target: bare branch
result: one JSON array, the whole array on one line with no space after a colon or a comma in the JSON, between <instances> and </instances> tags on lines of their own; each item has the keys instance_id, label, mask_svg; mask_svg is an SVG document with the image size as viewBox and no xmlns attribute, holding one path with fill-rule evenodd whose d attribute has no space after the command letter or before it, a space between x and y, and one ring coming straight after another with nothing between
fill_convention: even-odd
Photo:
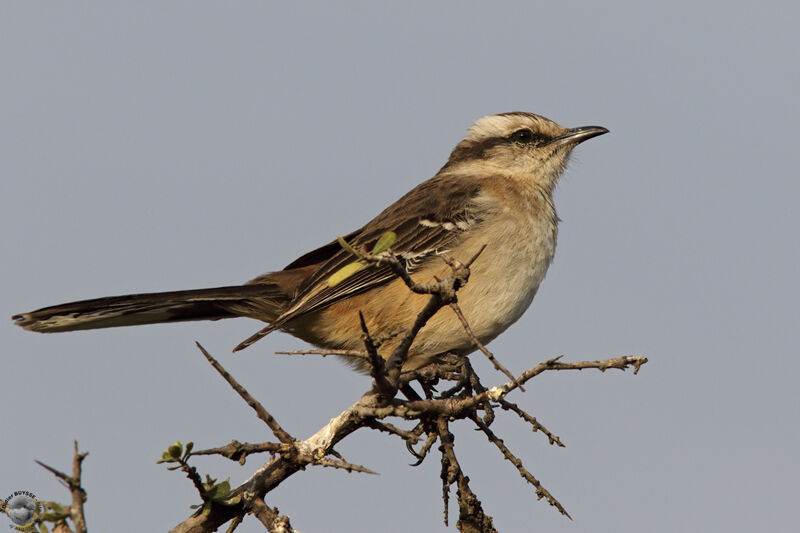
<instances>
[{"instance_id":1,"label":"bare branch","mask_svg":"<svg viewBox=\"0 0 800 533\"><path fill-rule=\"evenodd\" d=\"M504 443L502 439L498 438L488 426L475 417L473 420L486 435L489 440L501 451L505 458L515 466L522 477L535 487L537 498L540 499L544 498L551 505L557 508L560 512L571 520L571 516L552 494L523 466L522 461L513 454Z\"/></svg>"},{"instance_id":2,"label":"bare branch","mask_svg":"<svg viewBox=\"0 0 800 533\"><path fill-rule=\"evenodd\" d=\"M477 533L496 533L491 518L484 513L480 502L469 486L469 479L463 474L455 454L454 445L455 438L450 431L445 417L439 417L436 422L438 435L441 442L440 450L442 454L442 465L443 497L445 508L444 515L445 525L448 525L448 488L452 483L457 483L457 497L459 505L459 520L456 527L462 532Z\"/></svg>"},{"instance_id":3,"label":"bare branch","mask_svg":"<svg viewBox=\"0 0 800 533\"><path fill-rule=\"evenodd\" d=\"M363 260L376 265L388 265L397 276L401 278L410 290L418 294L431 294L430 298L423 309L417 316L413 325L405 334L386 361L387 375L388 380L394 384L398 382L402 367L408 358L408 351L419 330L426 325L427 321L443 306L456 301L455 294L469 279L469 266L485 248L485 246L465 265L453 259L444 258L451 268L451 274L443 280L425 284L418 284L410 276L404 264L398 257L389 251L376 255L368 254L351 250ZM368 353L371 348L367 346Z\"/></svg>"},{"instance_id":4,"label":"bare branch","mask_svg":"<svg viewBox=\"0 0 800 533\"><path fill-rule=\"evenodd\" d=\"M438 434L434 432L430 432L426 440L418 452L414 452L412 448L410 451L416 456L418 460L416 463L413 463L409 466L419 466L423 462L432 446L436 442L438 438Z\"/></svg>"},{"instance_id":5,"label":"bare branch","mask_svg":"<svg viewBox=\"0 0 800 533\"><path fill-rule=\"evenodd\" d=\"M351 463L341 460L337 461L326 458L321 458L313 463L326 467L336 468L345 470L348 472L358 472L377 475L378 473L361 465Z\"/></svg>"},{"instance_id":6,"label":"bare branch","mask_svg":"<svg viewBox=\"0 0 800 533\"><path fill-rule=\"evenodd\" d=\"M396 394L397 388L388 380L385 362L383 358L378 353L376 344L373 340L366 323L363 313L360 310L358 313L362 334L363 341L367 352L370 365L370 374L374 380L376 390L385 396L391 398Z\"/></svg>"},{"instance_id":7,"label":"bare branch","mask_svg":"<svg viewBox=\"0 0 800 533\"><path fill-rule=\"evenodd\" d=\"M273 416L232 377L218 362L216 359L211 356L199 342L195 342L197 346L209 362L215 369L246 402L256 413L259 419L265 422L278 440L284 443L292 443L295 439L284 430Z\"/></svg>"},{"instance_id":8,"label":"bare branch","mask_svg":"<svg viewBox=\"0 0 800 533\"><path fill-rule=\"evenodd\" d=\"M231 522L229 526L226 531L226 533L233 533L238 526L243 522L243 517L241 516L235 516L231 521Z\"/></svg>"},{"instance_id":9,"label":"bare branch","mask_svg":"<svg viewBox=\"0 0 800 533\"><path fill-rule=\"evenodd\" d=\"M69 488L68 480L70 479L68 475L46 464L38 460L34 460L38 465L52 473L65 487Z\"/></svg>"},{"instance_id":10,"label":"bare branch","mask_svg":"<svg viewBox=\"0 0 800 533\"><path fill-rule=\"evenodd\" d=\"M387 422L382 422L372 419L365 419L364 426L373 429L398 436L403 439L403 440L412 444L416 444L420 439L420 434L414 431L404 430L397 427Z\"/></svg>"},{"instance_id":11,"label":"bare branch","mask_svg":"<svg viewBox=\"0 0 800 533\"><path fill-rule=\"evenodd\" d=\"M410 329L403 337L386 362L387 374L388 379L395 383L398 383L401 370L407 359L409 349L419 331L425 326L430 318L446 303L439 294L433 293L423 309L417 316L414 323Z\"/></svg>"},{"instance_id":12,"label":"bare branch","mask_svg":"<svg viewBox=\"0 0 800 533\"><path fill-rule=\"evenodd\" d=\"M480 341L475 335L462 311L456 302L451 302L450 306L456 314L470 339L477 348L488 358L495 368L497 370L505 374L509 379L514 380L516 379L513 374L500 363L496 358ZM521 384L519 386L520 390L525 391Z\"/></svg>"},{"instance_id":13,"label":"bare branch","mask_svg":"<svg viewBox=\"0 0 800 533\"><path fill-rule=\"evenodd\" d=\"M259 453L279 453L289 451L293 449L293 445L282 443L260 443L256 444L246 443L241 443L233 439L229 444L220 447L202 450L192 451L190 456L203 455L220 455L228 459L244 464L247 456Z\"/></svg>"},{"instance_id":14,"label":"bare branch","mask_svg":"<svg viewBox=\"0 0 800 533\"><path fill-rule=\"evenodd\" d=\"M292 443L298 453L283 454L261 467L244 483L232 491L225 506L212 501L209 512L193 516L174 528L175 532L203 532L212 531L243 511L242 503L256 497L261 498L288 477L309 464L307 457L326 457L339 441L366 424L365 420L398 417L420 421L424 418L441 420L477 417L477 410L485 407L491 401L498 401L514 389L546 370L559 370L593 368L597 369L637 367L647 362L645 357L624 357L606 360L571 363L560 363L557 358L544 362L521 374L520 379L486 390L477 381L470 387L476 387L481 391L469 396L408 401L381 398L374 391L365 393L361 399L332 420L308 439ZM479 510L481 518L477 520L464 519L464 532L470 523L490 524L490 519L481 513L480 503L469 489L465 475L458 484L464 495L461 499L465 508ZM430 435L422 449L430 448L435 440ZM491 531L491 529L473 529L470 531ZM443 429L434 432L441 436Z\"/></svg>"},{"instance_id":15,"label":"bare branch","mask_svg":"<svg viewBox=\"0 0 800 533\"><path fill-rule=\"evenodd\" d=\"M84 510L84 504L87 498L86 493L81 484L82 470L82 463L88 454L88 452L79 452L78 443L74 440L74 451L72 465L72 475L69 476L37 460L35 462L50 472L71 491L72 502L68 509L68 516L72 522L75 528L75 533L86 533L87 529ZM69 527L62 520L55 523L55 527L63 531L70 531ZM53 506L52 502L48 506Z\"/></svg>"},{"instance_id":16,"label":"bare branch","mask_svg":"<svg viewBox=\"0 0 800 533\"><path fill-rule=\"evenodd\" d=\"M364 351L358 350L343 350L321 349L308 349L304 350L298 350L278 351L274 352L277 354L294 355L320 355L324 357L330 355L344 356L364 358L364 359L368 358L368 354Z\"/></svg>"},{"instance_id":17,"label":"bare branch","mask_svg":"<svg viewBox=\"0 0 800 533\"><path fill-rule=\"evenodd\" d=\"M510 382L498 387L494 387L488 391L493 401L496 401L503 397L513 390L518 387L518 384L523 384L545 371L552 370L572 370L597 369L603 372L608 369L612 368L622 370L626 369L631 365L634 369L634 374L637 374L641 366L647 363L648 359L642 356L625 356L604 360L575 362L573 363L562 363L558 361L564 356L560 356L546 361L527 371L523 372L515 382Z\"/></svg>"},{"instance_id":18,"label":"bare branch","mask_svg":"<svg viewBox=\"0 0 800 533\"><path fill-rule=\"evenodd\" d=\"M563 448L565 446L557 435L552 433L535 418L522 409L517 405L504 399L500 399L498 403L505 410L509 410L517 414L521 418L530 424L531 424L533 432L541 431L547 438L548 436L549 444L558 446Z\"/></svg>"},{"instance_id":19,"label":"bare branch","mask_svg":"<svg viewBox=\"0 0 800 533\"><path fill-rule=\"evenodd\" d=\"M451 381L458 381L462 379L464 373L463 366L465 361L468 362L468 358L451 354L446 354L440 356L434 361L423 367L412 371L404 372L401 376L401 383L403 384L415 381L426 383L435 383L440 380Z\"/></svg>"},{"instance_id":20,"label":"bare branch","mask_svg":"<svg viewBox=\"0 0 800 533\"><path fill-rule=\"evenodd\" d=\"M180 459L177 461L179 464L180 470L184 472L193 485L204 502L208 500L205 488L201 477L197 470L194 466L188 464L185 459ZM176 469L179 467L177 466L170 468Z\"/></svg>"},{"instance_id":21,"label":"bare branch","mask_svg":"<svg viewBox=\"0 0 800 533\"><path fill-rule=\"evenodd\" d=\"M294 533L295 531L292 527L288 516L281 516L277 508L270 508L262 498L255 498L251 504L249 512L259 520L267 529L271 533Z\"/></svg>"}]
</instances>

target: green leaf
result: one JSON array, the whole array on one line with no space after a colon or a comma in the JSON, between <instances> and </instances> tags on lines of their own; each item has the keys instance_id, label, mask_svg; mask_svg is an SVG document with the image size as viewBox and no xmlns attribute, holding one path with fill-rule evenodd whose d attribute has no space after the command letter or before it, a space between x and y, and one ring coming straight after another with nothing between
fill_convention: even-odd
<instances>
[{"instance_id":1,"label":"green leaf","mask_svg":"<svg viewBox=\"0 0 800 533\"><path fill-rule=\"evenodd\" d=\"M227 496L231 490L229 478L228 479L214 486L212 490L208 494L209 498L213 501L218 501L216 502L224 501Z\"/></svg>"},{"instance_id":2,"label":"green leaf","mask_svg":"<svg viewBox=\"0 0 800 533\"><path fill-rule=\"evenodd\" d=\"M46 526L43 522L40 522L39 524L39 528L38 528L40 533L48 533L48 530Z\"/></svg>"},{"instance_id":3,"label":"green leaf","mask_svg":"<svg viewBox=\"0 0 800 533\"><path fill-rule=\"evenodd\" d=\"M189 441L191 442L187 442L185 446L185 455L188 456L191 452L193 448L193 442Z\"/></svg>"},{"instance_id":4,"label":"green leaf","mask_svg":"<svg viewBox=\"0 0 800 533\"><path fill-rule=\"evenodd\" d=\"M396 232L388 231L382 235L376 243L372 251L372 255L377 255L389 249L393 245L397 238Z\"/></svg>"},{"instance_id":5,"label":"green leaf","mask_svg":"<svg viewBox=\"0 0 800 533\"><path fill-rule=\"evenodd\" d=\"M328 281L328 287L334 287L349 277L366 267L365 263L355 262L344 266L331 275Z\"/></svg>"}]
</instances>

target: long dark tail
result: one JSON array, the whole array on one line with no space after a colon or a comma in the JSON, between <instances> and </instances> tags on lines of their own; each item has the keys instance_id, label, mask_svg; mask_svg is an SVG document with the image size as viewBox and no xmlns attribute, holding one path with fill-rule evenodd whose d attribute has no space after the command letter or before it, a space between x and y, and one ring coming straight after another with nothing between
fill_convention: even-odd
<instances>
[{"instance_id":1,"label":"long dark tail","mask_svg":"<svg viewBox=\"0 0 800 533\"><path fill-rule=\"evenodd\" d=\"M181 321L210 320L247 316L268 321L279 315L282 308L289 299L276 284L266 283L204 289L141 294L107 297L61 304L13 316L16 324L27 330L46 333Z\"/></svg>"}]
</instances>

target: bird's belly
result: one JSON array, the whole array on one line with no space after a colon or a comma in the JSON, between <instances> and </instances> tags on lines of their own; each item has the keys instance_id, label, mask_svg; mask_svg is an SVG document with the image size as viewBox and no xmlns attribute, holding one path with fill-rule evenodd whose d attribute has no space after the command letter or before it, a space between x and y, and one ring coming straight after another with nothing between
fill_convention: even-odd
<instances>
[{"instance_id":1,"label":"bird's belly","mask_svg":"<svg viewBox=\"0 0 800 533\"><path fill-rule=\"evenodd\" d=\"M493 225L493 234L475 231L468 241L460 244L457 250L444 253L465 263L486 243L486 248L472 265L469 281L457 294L459 304L472 330L481 342L488 343L521 317L532 301L553 257L555 246L555 227L545 230L515 223ZM388 284L335 303L329 307L294 320L287 328L295 335L313 344L327 348L364 350L358 312L363 311L368 329L374 337L384 339L380 352L387 357L403 335L390 336L410 327L431 296L412 293L401 280L397 279ZM445 307L437 312L419 332L409 352L409 364L413 358L416 366L425 362L427 357L447 352L466 354L477 349L453 310ZM451 270L444 262L431 261L429 267L412 274L416 282L426 283L446 277Z\"/></svg>"},{"instance_id":2,"label":"bird's belly","mask_svg":"<svg viewBox=\"0 0 800 533\"><path fill-rule=\"evenodd\" d=\"M506 231L493 235L475 235L470 246L465 246L461 249L480 248L485 242L488 246L471 267L470 281L457 293L459 304L475 334L481 342L487 343L499 335L520 318L530 305L554 256L556 237L555 226L533 230L508 223ZM475 349L472 342L464 332L463 327L450 309L442 309L420 333L414 347L426 352L454 351L461 353L469 353ZM462 261L468 259L459 257Z\"/></svg>"}]
</instances>

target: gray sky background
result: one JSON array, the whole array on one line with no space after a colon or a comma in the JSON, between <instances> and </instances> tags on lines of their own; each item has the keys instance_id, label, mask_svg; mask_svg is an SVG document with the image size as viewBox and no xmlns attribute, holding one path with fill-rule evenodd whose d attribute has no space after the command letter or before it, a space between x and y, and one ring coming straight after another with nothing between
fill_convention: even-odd
<instances>
[{"instance_id":1,"label":"gray sky background","mask_svg":"<svg viewBox=\"0 0 800 533\"><path fill-rule=\"evenodd\" d=\"M507 415L496 424L508 444L575 517L572 523L541 501L501 456L465 423L455 428L460 459L500 531L796 531L800 440L798 321L800 76L797 4L786 2L615 2L421 3L391 8L370 3L282 5L185 1L152 4L7 2L0 4L0 250L0 316L85 297L232 284L283 266L301 253L360 226L398 196L435 173L476 117L515 109L540 113L568 126L601 124L612 133L580 146L555 198L563 221L555 262L530 311L490 347L516 373L558 353L573 361L642 353L651 359L639 374L587 372L543 375L517 400L568 445L560 450ZM199 339L295 436L306 437L358 398L369 382L334 359L277 357L273 351L305 346L286 334L275 334L234 357L229 350L261 325L245 320L121 329L46 336L23 332L6 319L1 324L0 400L4 408L0 453L0 497L25 489L44 499L67 500L67 492L32 460L68 469L74 437L90 454L85 464L89 527L95 531L165 530L187 517L197 498L188 480L155 464L162 450L178 438L204 447L269 438L264 427L207 364L192 343ZM313 468L292 478L268 497L302 531L443 531L438 460L414 468L400 441L364 431L338 447L348 459L382 472L376 477ZM214 460L196 460L200 469L238 484L260 463L253 457L245 467ZM489 384L503 381L474 355ZM245 523L241 531L261 531L257 524Z\"/></svg>"}]
</instances>

